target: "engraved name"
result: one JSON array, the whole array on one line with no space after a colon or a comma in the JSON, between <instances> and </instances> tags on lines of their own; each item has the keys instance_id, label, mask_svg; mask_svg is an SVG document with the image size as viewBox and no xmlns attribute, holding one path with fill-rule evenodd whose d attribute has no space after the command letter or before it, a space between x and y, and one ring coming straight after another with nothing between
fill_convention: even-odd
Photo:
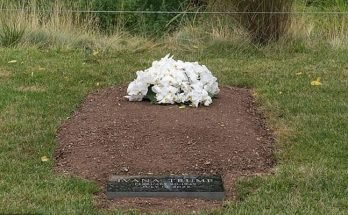
<instances>
[{"instance_id":1,"label":"engraved name","mask_svg":"<svg viewBox=\"0 0 348 215\"><path fill-rule=\"evenodd\" d=\"M189 178L170 179L172 178L166 180L173 184L188 183L213 183L214 181L214 179L204 178L205 179ZM117 182L120 183L133 183L150 184L154 184L163 183L163 181L158 179L136 179L132 178L134 179L117 179Z\"/></svg>"}]
</instances>

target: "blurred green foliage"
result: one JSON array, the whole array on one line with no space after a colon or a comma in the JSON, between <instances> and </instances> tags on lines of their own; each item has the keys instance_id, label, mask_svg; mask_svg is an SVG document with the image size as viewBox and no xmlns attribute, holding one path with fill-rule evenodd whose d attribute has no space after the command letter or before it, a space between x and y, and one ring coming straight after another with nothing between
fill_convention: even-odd
<instances>
[{"instance_id":1,"label":"blurred green foliage","mask_svg":"<svg viewBox=\"0 0 348 215\"><path fill-rule=\"evenodd\" d=\"M98 24L100 29L107 32L122 28L132 33L141 34L145 36L158 35L170 31L175 30L181 19L177 14L158 14L126 13L97 13L96 15ZM87 8L98 11L178 11L185 10L188 0L80 0L80 6L83 8Z\"/></svg>"},{"instance_id":2,"label":"blurred green foliage","mask_svg":"<svg viewBox=\"0 0 348 215\"><path fill-rule=\"evenodd\" d=\"M335 7L341 7L343 5L348 5L348 0L305 0L307 6L312 6L324 9L329 9Z\"/></svg>"}]
</instances>

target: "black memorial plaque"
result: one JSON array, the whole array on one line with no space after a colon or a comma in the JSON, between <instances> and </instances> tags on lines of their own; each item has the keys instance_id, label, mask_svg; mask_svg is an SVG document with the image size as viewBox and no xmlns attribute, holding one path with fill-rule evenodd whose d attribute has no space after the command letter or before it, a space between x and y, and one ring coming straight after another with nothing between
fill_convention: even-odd
<instances>
[{"instance_id":1,"label":"black memorial plaque","mask_svg":"<svg viewBox=\"0 0 348 215\"><path fill-rule=\"evenodd\" d=\"M112 176L107 185L107 195L108 199L127 197L164 197L195 198L213 200L224 200L224 190L222 178L219 176L170 176L166 177L144 176Z\"/></svg>"}]
</instances>

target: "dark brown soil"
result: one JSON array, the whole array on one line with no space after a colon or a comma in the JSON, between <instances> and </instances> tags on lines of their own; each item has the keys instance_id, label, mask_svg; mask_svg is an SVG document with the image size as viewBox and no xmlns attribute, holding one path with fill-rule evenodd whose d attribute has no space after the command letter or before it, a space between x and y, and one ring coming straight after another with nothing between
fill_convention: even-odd
<instances>
[{"instance_id":1,"label":"dark brown soil","mask_svg":"<svg viewBox=\"0 0 348 215\"><path fill-rule=\"evenodd\" d=\"M114 87L90 94L79 109L61 127L58 134L59 146L56 151L57 169L60 173L65 173L74 175L97 182L105 190L105 185L110 175L180 175L184 174L195 175L223 175L227 198L231 198L235 195L234 188L234 182L239 176L263 173L267 172L272 165L273 139L260 116L255 110L254 103L249 90L237 88L223 87L219 95L210 107L189 108L182 109L175 105L163 106L150 104L149 102L129 102L124 98L126 87ZM142 211L156 211L169 210L183 212L190 212L205 209L217 208L221 206L222 202L180 199L126 199L110 201L105 200L105 194L101 193L98 198L101 207L128 209L138 209Z\"/></svg>"}]
</instances>

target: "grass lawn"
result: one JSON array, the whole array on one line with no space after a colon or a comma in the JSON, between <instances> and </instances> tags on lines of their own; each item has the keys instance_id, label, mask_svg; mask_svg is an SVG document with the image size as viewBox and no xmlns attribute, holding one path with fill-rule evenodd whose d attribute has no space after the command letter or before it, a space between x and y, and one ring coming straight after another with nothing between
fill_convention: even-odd
<instances>
[{"instance_id":1,"label":"grass lawn","mask_svg":"<svg viewBox=\"0 0 348 215\"><path fill-rule=\"evenodd\" d=\"M277 162L273 175L243 179L238 183L239 201L226 203L226 209L213 213L243 214L348 214L348 51L320 47L313 49L299 49L287 48L283 50L271 48L258 49L249 47L240 51L235 51L235 45L227 43L215 43L207 48L190 51L179 51L156 48L135 53L128 51L101 53L95 56L87 56L81 51L22 49L0 49L0 213L65 214L82 214L109 213L113 212L99 210L93 206L93 194L99 190L93 183L74 178L59 176L54 174L52 153L57 145L55 138L56 130L62 121L67 118L89 92L109 86L125 84L134 78L135 71L149 67L152 61L160 58L170 52L178 59L197 61L208 66L220 80L221 84L253 88L260 107L266 114L269 126L273 128L277 138ZM321 78L322 86L312 86L311 81ZM41 162L42 155L49 158L48 162ZM17 63L7 63L15 59Z\"/></svg>"}]
</instances>

